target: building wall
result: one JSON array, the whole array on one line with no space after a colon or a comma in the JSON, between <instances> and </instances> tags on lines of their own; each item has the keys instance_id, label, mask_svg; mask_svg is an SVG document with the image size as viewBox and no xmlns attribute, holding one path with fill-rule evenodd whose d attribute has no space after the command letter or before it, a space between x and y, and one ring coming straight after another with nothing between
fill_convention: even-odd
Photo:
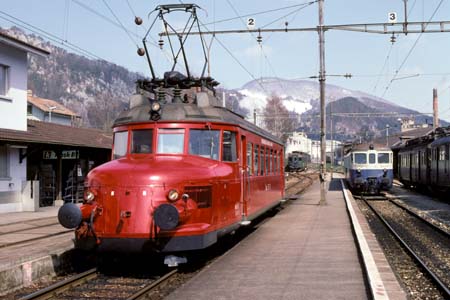
<instances>
[{"instance_id":1,"label":"building wall","mask_svg":"<svg viewBox=\"0 0 450 300\"><path fill-rule=\"evenodd\" d=\"M6 97L0 97L0 128L20 130L27 130L27 69L27 52L0 43L0 63L9 67L9 91Z\"/></svg>"},{"instance_id":2,"label":"building wall","mask_svg":"<svg viewBox=\"0 0 450 300\"><path fill-rule=\"evenodd\" d=\"M61 125L72 126L72 120L71 116L52 113L51 116L51 123L55 123ZM50 116L48 112L45 112L38 107L31 104L32 106L32 116L36 118L41 121L48 122L50 122Z\"/></svg>"},{"instance_id":3,"label":"building wall","mask_svg":"<svg viewBox=\"0 0 450 300\"><path fill-rule=\"evenodd\" d=\"M23 186L26 182L26 167L27 165L26 158L23 159L22 163L20 163L20 146L8 145L8 162L9 176L6 178L0 178L0 212L9 212L22 211L22 192ZM22 151L27 151L24 147Z\"/></svg>"}]
</instances>

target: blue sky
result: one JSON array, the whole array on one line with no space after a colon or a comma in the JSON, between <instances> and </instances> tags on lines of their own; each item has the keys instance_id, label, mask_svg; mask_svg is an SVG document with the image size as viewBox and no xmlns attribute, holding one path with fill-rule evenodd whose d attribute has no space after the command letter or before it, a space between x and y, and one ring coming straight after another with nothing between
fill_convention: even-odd
<instances>
[{"instance_id":1,"label":"blue sky","mask_svg":"<svg viewBox=\"0 0 450 300\"><path fill-rule=\"evenodd\" d=\"M450 48L450 33L423 34L417 42L418 34L400 35L392 47L389 35L335 31L327 31L326 36L326 62L327 74L353 74L354 78L328 77L326 82L380 96L397 104L427 113L432 111L432 88L438 88L441 118L450 119L450 60L448 55ZM141 38L153 15L148 19L148 15L158 4L179 3L175 1L106 0L109 6L127 29L131 31L133 42L124 30L86 9L83 4L117 23L115 18L102 0L16 0L3 2L0 11L8 14L70 42L104 59L149 76L149 69L144 59L136 55L136 44L141 45ZM211 75L228 88L237 88L254 78L262 76L276 76L288 79L302 78L317 75L319 67L317 33L313 32L298 33L287 33L263 34L262 52L255 39L256 35L245 34L223 35L216 37L228 50L225 50L217 40L213 41L211 49ZM403 21L403 0L324 0L325 25L355 23L386 22L388 13L394 11L398 13L398 20ZM205 23L236 17L235 9L239 15L251 14L300 4L306 1L274 0L243 1L231 0L204 0L194 2L205 10L198 13L200 20ZM296 7L265 14L255 15L256 29L281 18L267 28L281 28L287 20L290 27L312 27L318 24L318 7L315 3L301 10ZM441 0L408 0L409 21L428 21ZM156 47L151 47L150 53L160 74L169 66L165 53ZM240 18L231 21L208 25L208 29L241 29L246 28ZM450 0L444 0L434 17L433 21L450 20ZM191 55L190 64L197 75L203 62L196 57L199 49L188 44ZM393 81L386 92L386 87L404 60L397 79L419 74L414 77ZM144 19L144 26L136 27L133 11ZM172 16L174 24L184 24L184 15L178 14ZM229 51L249 70L250 75L231 57ZM151 36L157 41L157 32L162 26L157 25ZM0 27L12 26L10 22L0 19ZM406 61L405 59L415 43L417 43Z\"/></svg>"}]
</instances>

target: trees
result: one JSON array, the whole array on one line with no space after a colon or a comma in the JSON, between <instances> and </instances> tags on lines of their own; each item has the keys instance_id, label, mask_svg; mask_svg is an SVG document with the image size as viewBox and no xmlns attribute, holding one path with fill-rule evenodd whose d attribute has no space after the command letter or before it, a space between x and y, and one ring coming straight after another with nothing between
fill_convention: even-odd
<instances>
[{"instance_id":1,"label":"trees","mask_svg":"<svg viewBox=\"0 0 450 300\"><path fill-rule=\"evenodd\" d=\"M293 112L289 112L283 104L282 99L278 96L274 94L269 97L262 116L263 119L261 123L265 128L267 130L279 138L285 141L289 133L295 131L298 126L299 115Z\"/></svg>"}]
</instances>

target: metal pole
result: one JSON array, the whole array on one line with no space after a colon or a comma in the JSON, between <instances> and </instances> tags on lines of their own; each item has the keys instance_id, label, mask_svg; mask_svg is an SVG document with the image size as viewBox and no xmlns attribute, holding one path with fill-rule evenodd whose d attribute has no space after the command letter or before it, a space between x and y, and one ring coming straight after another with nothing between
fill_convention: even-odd
<instances>
[{"instance_id":1,"label":"metal pole","mask_svg":"<svg viewBox=\"0 0 450 300\"><path fill-rule=\"evenodd\" d=\"M333 179L333 175L334 157L334 143L333 128L332 109L332 103L331 101L329 105L330 107L330 130L331 148L331 155L330 174L330 178Z\"/></svg>"},{"instance_id":2,"label":"metal pole","mask_svg":"<svg viewBox=\"0 0 450 300\"><path fill-rule=\"evenodd\" d=\"M321 180L320 191L320 200L319 204L322 205L326 204L325 186L326 182L326 132L325 99L325 79L326 81L325 72L325 49L324 30L323 26L324 22L323 11L323 6L324 0L319 0L319 23L318 30L319 36L320 68L319 75L320 93L320 97L321 135L321 151L320 176Z\"/></svg>"}]
</instances>

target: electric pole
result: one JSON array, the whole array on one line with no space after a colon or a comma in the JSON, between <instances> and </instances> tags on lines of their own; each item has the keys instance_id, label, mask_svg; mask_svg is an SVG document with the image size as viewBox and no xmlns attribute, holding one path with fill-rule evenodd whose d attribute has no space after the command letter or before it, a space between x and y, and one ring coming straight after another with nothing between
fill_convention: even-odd
<instances>
[{"instance_id":1,"label":"electric pole","mask_svg":"<svg viewBox=\"0 0 450 300\"><path fill-rule=\"evenodd\" d=\"M320 200L319 205L326 205L325 185L326 187L326 126L325 103L325 82L326 78L325 73L325 47L324 30L323 26L324 22L323 11L323 4L324 0L319 0L318 4L319 8L319 24L318 28L319 40L319 46L320 68L319 73L320 95L320 123L321 131L320 135L321 141L320 176Z\"/></svg>"}]
</instances>

